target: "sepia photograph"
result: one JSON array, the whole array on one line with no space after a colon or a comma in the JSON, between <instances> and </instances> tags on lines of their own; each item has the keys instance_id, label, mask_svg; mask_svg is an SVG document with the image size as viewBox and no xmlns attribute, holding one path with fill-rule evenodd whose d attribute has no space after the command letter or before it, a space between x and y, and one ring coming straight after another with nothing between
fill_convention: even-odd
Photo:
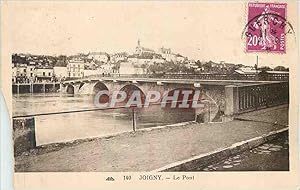
<instances>
[{"instance_id":1,"label":"sepia photograph","mask_svg":"<svg viewBox=\"0 0 300 190\"><path fill-rule=\"evenodd\" d=\"M293 173L298 165L292 160L297 152L297 116L297 88L292 86L297 82L298 45L298 33L296 1L191 1L187 2L175 1L160 2L156 1L96 1L84 3L80 1L56 2L7 3L3 18L13 21L5 35L10 39L9 50L6 75L8 83L11 103L10 113L12 129L14 165L14 173L24 174L104 172L104 178L99 180L108 182L137 180L142 181L198 181L206 173L230 175L234 172L269 172L270 176L278 172ZM109 172L128 173L121 178ZM17 182L25 187L26 181L19 178ZM143 172L136 177L129 172ZM171 172L180 172L175 175Z\"/></svg>"},{"instance_id":2,"label":"sepia photograph","mask_svg":"<svg viewBox=\"0 0 300 190\"><path fill-rule=\"evenodd\" d=\"M254 54L248 62L235 61L234 55L223 60L208 60L201 57L201 50L193 40L183 46L173 39L159 39L160 43L150 43L155 49L147 46L145 38L150 37L137 27L127 29L138 34L131 43L135 45L118 52L118 47L106 47L100 36L94 40L99 43L99 47L80 47L87 51L70 54L51 54L20 52L12 54L12 74L13 116L15 167L17 172L121 171L229 171L289 171L288 119L289 99L289 66L282 60L274 60L270 62ZM293 32L286 18L286 4L270 3L249 3L245 37L247 52L264 52L268 53L285 52L286 31ZM89 17L91 27L99 22L104 22L107 28L101 33L106 33L113 24L105 23L100 17ZM192 24L193 17L181 16L175 27ZM113 18L115 22L122 22L125 27L133 23L124 23L122 18ZM146 15L136 22L146 23L148 19ZM187 33L183 33L181 38L190 37ZM118 36L127 37L120 30ZM57 19L53 14L53 23ZM123 43L121 38L117 43Z\"/></svg>"}]
</instances>

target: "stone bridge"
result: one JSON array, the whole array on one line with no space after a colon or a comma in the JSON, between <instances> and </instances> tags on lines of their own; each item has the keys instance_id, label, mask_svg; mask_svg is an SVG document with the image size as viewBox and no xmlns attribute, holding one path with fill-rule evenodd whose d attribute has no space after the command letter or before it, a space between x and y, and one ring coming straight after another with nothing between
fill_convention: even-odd
<instances>
[{"instance_id":1,"label":"stone bridge","mask_svg":"<svg viewBox=\"0 0 300 190\"><path fill-rule=\"evenodd\" d=\"M114 91L124 91L128 94L134 90L140 90L144 95L151 91L158 91L162 94L168 94L175 90L201 90L201 100L209 104L210 120L216 119L220 114L224 113L225 109L225 86L232 85L232 84L240 86L247 84L256 84L260 82L255 81L251 81L215 80L205 80L183 79L149 79L128 78L124 79L120 78L103 78L105 77L97 79L82 79L67 81L62 82L60 88L61 92L69 94L90 95L96 94L99 90L106 90L111 93Z\"/></svg>"}]
</instances>

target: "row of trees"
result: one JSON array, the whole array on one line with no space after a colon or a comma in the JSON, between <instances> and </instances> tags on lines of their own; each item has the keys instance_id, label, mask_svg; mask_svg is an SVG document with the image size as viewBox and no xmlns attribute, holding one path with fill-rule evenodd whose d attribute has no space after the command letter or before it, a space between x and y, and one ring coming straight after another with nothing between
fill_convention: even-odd
<instances>
[{"instance_id":1,"label":"row of trees","mask_svg":"<svg viewBox=\"0 0 300 190\"><path fill-rule=\"evenodd\" d=\"M37 62L43 65L60 66L66 66L68 57L64 55L56 56L35 55L25 54L27 55L13 54L12 57L12 63L15 64L29 64L30 60L31 61Z\"/></svg>"},{"instance_id":2,"label":"row of trees","mask_svg":"<svg viewBox=\"0 0 300 190\"><path fill-rule=\"evenodd\" d=\"M172 62L167 62L165 63L159 63L153 64L148 67L148 72L151 73L180 73L178 72L185 73L193 73L195 69L189 68L184 64L182 63L177 63L179 64ZM144 67L146 67L145 65Z\"/></svg>"},{"instance_id":3,"label":"row of trees","mask_svg":"<svg viewBox=\"0 0 300 190\"><path fill-rule=\"evenodd\" d=\"M273 71L271 70L276 71L289 71L289 68L287 68L283 66L277 66L273 69L267 66L265 66L257 68L257 65L255 65L255 68L259 69L257 70L266 71Z\"/></svg>"},{"instance_id":4,"label":"row of trees","mask_svg":"<svg viewBox=\"0 0 300 190\"><path fill-rule=\"evenodd\" d=\"M12 63L25 64L29 64L30 60L31 61L37 62L43 65L57 66L66 67L69 60L80 57L82 58L84 62L90 62L91 60L87 58L87 56L83 54L76 55L72 56L58 55L60 56L52 56L34 55L27 55L13 54L12 57ZM97 65L101 65L104 63L96 60L95 61L94 59L94 63Z\"/></svg>"},{"instance_id":5,"label":"row of trees","mask_svg":"<svg viewBox=\"0 0 300 190\"><path fill-rule=\"evenodd\" d=\"M172 62L160 63L153 64L149 66L147 65L140 66L144 69L148 70L148 73L188 73L192 74L203 73L209 73L226 74L230 74L234 72L236 70L245 66L242 64L232 64L222 65L211 61L207 62L201 62L198 60L195 64L196 67L191 67L184 63L176 63ZM269 67L266 66L262 67L256 68L257 70L266 71L272 71L270 70L279 71L289 71L289 68L285 68L284 66L278 66L273 69Z\"/></svg>"},{"instance_id":6,"label":"row of trees","mask_svg":"<svg viewBox=\"0 0 300 190\"><path fill-rule=\"evenodd\" d=\"M200 62L200 60L196 61L192 68L190 64L184 63L179 63L169 62L157 64L150 65L148 68L149 73L188 73L192 74L203 73L231 73L235 70L242 66L240 65L234 65L230 67L218 66L216 66L217 64L211 61L207 62Z\"/></svg>"}]
</instances>

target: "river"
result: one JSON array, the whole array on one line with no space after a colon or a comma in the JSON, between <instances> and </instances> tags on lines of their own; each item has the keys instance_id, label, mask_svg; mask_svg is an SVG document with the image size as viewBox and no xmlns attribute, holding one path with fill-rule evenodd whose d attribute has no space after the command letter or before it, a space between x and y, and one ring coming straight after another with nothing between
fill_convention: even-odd
<instances>
[{"instance_id":1,"label":"river","mask_svg":"<svg viewBox=\"0 0 300 190\"><path fill-rule=\"evenodd\" d=\"M120 108L122 109L105 110L86 112L72 113L53 115L35 116L35 124L37 145L59 142L71 141L77 139L105 136L124 132L132 130L132 110L129 108ZM40 113L56 112L85 109L96 108L93 103L93 96L83 95L69 95L57 93L39 93L35 94L19 94L13 96L13 115L26 115ZM194 109L172 109L162 108L157 105L146 108L141 108L137 110L137 129L146 128L171 124L194 120L195 116L195 112Z\"/></svg>"}]
</instances>

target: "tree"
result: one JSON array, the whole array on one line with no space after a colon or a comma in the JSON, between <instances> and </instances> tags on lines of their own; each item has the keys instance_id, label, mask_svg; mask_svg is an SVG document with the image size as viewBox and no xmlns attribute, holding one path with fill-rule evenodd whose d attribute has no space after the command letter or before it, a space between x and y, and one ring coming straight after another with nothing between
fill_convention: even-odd
<instances>
[{"instance_id":1,"label":"tree","mask_svg":"<svg viewBox=\"0 0 300 190\"><path fill-rule=\"evenodd\" d=\"M270 67L266 66L262 67L260 67L259 70L264 71L271 71L272 69Z\"/></svg>"},{"instance_id":2,"label":"tree","mask_svg":"<svg viewBox=\"0 0 300 190\"><path fill-rule=\"evenodd\" d=\"M274 68L274 71L288 71L288 68L286 68L283 66L278 66Z\"/></svg>"},{"instance_id":3,"label":"tree","mask_svg":"<svg viewBox=\"0 0 300 190\"><path fill-rule=\"evenodd\" d=\"M202 66L202 64L199 59L198 61L197 59L196 64L200 69Z\"/></svg>"}]
</instances>

